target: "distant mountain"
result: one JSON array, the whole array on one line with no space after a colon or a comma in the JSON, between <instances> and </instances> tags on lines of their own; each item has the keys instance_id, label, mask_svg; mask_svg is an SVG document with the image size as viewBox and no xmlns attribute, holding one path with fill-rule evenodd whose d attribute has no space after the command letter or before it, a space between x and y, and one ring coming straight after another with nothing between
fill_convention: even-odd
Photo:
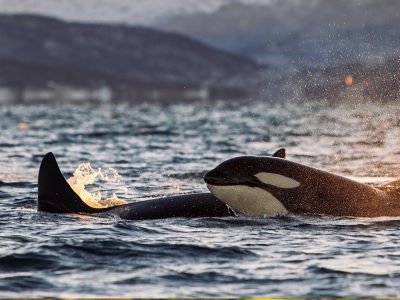
<instances>
[{"instance_id":1,"label":"distant mountain","mask_svg":"<svg viewBox=\"0 0 400 300\"><path fill-rule=\"evenodd\" d=\"M149 26L154 22L172 15L185 14L202 11L204 12L213 11L225 3L239 0L168 0L164 1L156 0L58 0L0 0L0 14L34 14L50 16L70 21L94 23L122 23L132 25L142 25Z\"/></svg>"},{"instance_id":2,"label":"distant mountain","mask_svg":"<svg viewBox=\"0 0 400 300\"><path fill-rule=\"evenodd\" d=\"M0 87L10 87L39 88L43 90L60 86L93 87L106 87L119 96L122 90L125 98L134 97L138 93L143 97L160 94L166 91L171 97L178 96L180 90L191 89L189 94L206 88L218 91L228 88L243 94L247 88L246 79L257 74L259 67L252 60L207 46L190 38L180 35L146 28L117 25L111 25L68 23L51 18L25 15L2 15L0 19Z\"/></svg>"},{"instance_id":3,"label":"distant mountain","mask_svg":"<svg viewBox=\"0 0 400 300\"><path fill-rule=\"evenodd\" d=\"M200 40L210 45L256 59L260 62L280 66L284 65L301 66L315 66L339 64L357 61L375 61L397 54L400 47L400 36L398 35L400 2L395 0L337 0L333 1L319 0L272 0L268 1L254 1L246 3L231 2L210 13L199 12L188 15L174 16L157 24L168 30L185 34Z\"/></svg>"}]
</instances>

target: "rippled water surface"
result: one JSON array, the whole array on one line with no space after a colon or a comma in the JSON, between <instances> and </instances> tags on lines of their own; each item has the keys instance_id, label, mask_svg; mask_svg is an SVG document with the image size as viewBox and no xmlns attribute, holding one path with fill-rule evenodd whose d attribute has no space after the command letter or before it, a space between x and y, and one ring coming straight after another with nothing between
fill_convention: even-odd
<instances>
[{"instance_id":1,"label":"rippled water surface","mask_svg":"<svg viewBox=\"0 0 400 300\"><path fill-rule=\"evenodd\" d=\"M117 192L119 197L132 201L163 195L206 191L201 175L223 160L239 154L266 155L284 145L290 159L347 176L366 177L397 177L400 171L400 108L395 105L363 104L344 104L333 107L326 104L217 103L209 104L91 106L36 106L0 107L0 286L1 296L175 296L179 297L236 296L400 296L400 218L363 219L291 216L258 219L242 217L137 221L69 215L56 215L36 212L37 173L41 158L48 151L54 152L64 173L68 177L81 162L88 161L96 168L116 168L123 178L123 184L128 190L121 194L120 187L92 186L105 192Z\"/></svg>"}]
</instances>

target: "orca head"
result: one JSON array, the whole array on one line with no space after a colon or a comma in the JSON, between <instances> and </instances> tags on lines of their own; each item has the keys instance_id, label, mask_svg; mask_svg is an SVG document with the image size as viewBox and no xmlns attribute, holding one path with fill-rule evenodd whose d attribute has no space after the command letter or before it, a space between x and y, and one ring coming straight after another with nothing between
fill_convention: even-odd
<instances>
[{"instance_id":1,"label":"orca head","mask_svg":"<svg viewBox=\"0 0 400 300\"><path fill-rule=\"evenodd\" d=\"M287 196L287 191L292 191L301 186L297 170L292 173L292 167L296 170L296 164L281 158L275 156L271 157L241 156L225 161L205 175L204 179L210 192L217 198L230 206L234 210L252 216L284 214L288 213L285 203Z\"/></svg>"}]
</instances>

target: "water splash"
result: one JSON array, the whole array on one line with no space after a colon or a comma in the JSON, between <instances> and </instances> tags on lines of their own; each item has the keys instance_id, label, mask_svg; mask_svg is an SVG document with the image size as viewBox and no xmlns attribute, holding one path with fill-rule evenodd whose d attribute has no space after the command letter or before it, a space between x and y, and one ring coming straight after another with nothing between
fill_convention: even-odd
<instances>
[{"instance_id":1,"label":"water splash","mask_svg":"<svg viewBox=\"0 0 400 300\"><path fill-rule=\"evenodd\" d=\"M121 199L114 193L109 197L103 197L100 191L90 192L86 189L86 185L91 185L95 183L100 180L104 183L114 185L121 186L122 178L120 174L113 168L109 168L103 171L99 168L97 171L92 168L89 162L80 164L73 174L67 181L71 187L75 192L85 203L91 207L96 208L103 208L127 204L126 201ZM127 193L126 187L123 187L124 192Z\"/></svg>"}]
</instances>

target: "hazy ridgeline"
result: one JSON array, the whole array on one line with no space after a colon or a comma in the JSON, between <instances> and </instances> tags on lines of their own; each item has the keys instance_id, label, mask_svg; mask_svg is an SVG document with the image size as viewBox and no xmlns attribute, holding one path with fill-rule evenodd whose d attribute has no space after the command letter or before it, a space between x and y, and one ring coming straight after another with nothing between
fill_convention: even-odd
<instances>
[{"instance_id":1,"label":"hazy ridgeline","mask_svg":"<svg viewBox=\"0 0 400 300\"><path fill-rule=\"evenodd\" d=\"M3 0L0 19L0 103L65 102L138 102L149 101L162 102L212 100L266 100L270 101L327 99L332 100L363 100L394 101L399 97L398 62L400 40L397 36L399 3L391 0L379 1L268 1L207 1L196 6L190 1L171 0L168 8L151 1L133 6L123 0L114 3L87 1L83 7L75 1L60 1L60 6L52 6L48 0L38 0L36 5L29 4L23 5Z\"/></svg>"}]
</instances>

